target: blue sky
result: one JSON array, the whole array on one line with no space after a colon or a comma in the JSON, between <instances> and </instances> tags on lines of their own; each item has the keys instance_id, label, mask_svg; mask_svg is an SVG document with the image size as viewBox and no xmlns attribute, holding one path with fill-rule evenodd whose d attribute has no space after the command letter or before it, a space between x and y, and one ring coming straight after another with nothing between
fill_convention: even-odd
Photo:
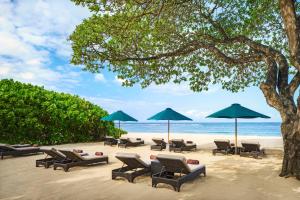
<instances>
[{"instance_id":1,"label":"blue sky","mask_svg":"<svg viewBox=\"0 0 300 200\"><path fill-rule=\"evenodd\" d=\"M68 64L72 53L67 37L82 20L90 15L87 9L73 5L73 3L67 0L58 0L44 1L40 0L12 1L0 0L0 79L7 78L12 78L19 81L43 86L47 89L75 94L80 96L98 105L111 112L121 109L139 120L144 121L149 117L167 107L170 107L190 117L196 121L208 122L225 121L229 120L213 119L206 119L205 116L220 109L228 106L236 102L272 117L268 120L262 119L251 120L254 121L280 121L280 117L277 111L267 105L262 93L259 89L254 87L246 89L245 91L234 94L223 90L218 86L211 86L208 92L196 93L191 92L187 84L175 85L171 83L159 86L153 85L145 89L141 89L139 85L129 88L125 88L121 86L121 81L115 77L118 75L104 70L99 74L93 74L81 70L81 66L75 66Z\"/></svg>"}]
</instances>

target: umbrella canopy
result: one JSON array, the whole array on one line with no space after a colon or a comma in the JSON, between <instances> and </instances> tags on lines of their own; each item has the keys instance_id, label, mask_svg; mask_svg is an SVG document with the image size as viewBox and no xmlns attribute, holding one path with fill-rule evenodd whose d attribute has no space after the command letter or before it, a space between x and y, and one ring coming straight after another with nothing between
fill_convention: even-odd
<instances>
[{"instance_id":1,"label":"umbrella canopy","mask_svg":"<svg viewBox=\"0 0 300 200\"><path fill-rule=\"evenodd\" d=\"M120 110L118 111L117 111L109 115L102 118L101 119L105 121L137 121L136 119L132 117Z\"/></svg>"},{"instance_id":2,"label":"umbrella canopy","mask_svg":"<svg viewBox=\"0 0 300 200\"><path fill-rule=\"evenodd\" d=\"M168 122L168 140L169 142L170 126L170 120L193 120L177 112L170 108L166 108L166 109L160 112L149 118L147 119L150 120L167 120Z\"/></svg>"},{"instance_id":3,"label":"umbrella canopy","mask_svg":"<svg viewBox=\"0 0 300 200\"><path fill-rule=\"evenodd\" d=\"M207 117L212 118L243 118L247 119L254 118L270 118L270 117L254 111L242 106L239 104L235 103L228 107L212 114Z\"/></svg>"},{"instance_id":4,"label":"umbrella canopy","mask_svg":"<svg viewBox=\"0 0 300 200\"><path fill-rule=\"evenodd\" d=\"M234 118L235 120L235 152L237 155L237 118L251 119L252 118L270 118L270 117L252 110L242 106L239 104L235 103L228 107L212 114L206 117L211 118Z\"/></svg>"},{"instance_id":5,"label":"umbrella canopy","mask_svg":"<svg viewBox=\"0 0 300 200\"><path fill-rule=\"evenodd\" d=\"M120 110L118 111L117 111L107 116L101 118L101 120L106 121L119 121L119 130L120 128L120 121L137 121L136 119L132 117Z\"/></svg>"}]
</instances>

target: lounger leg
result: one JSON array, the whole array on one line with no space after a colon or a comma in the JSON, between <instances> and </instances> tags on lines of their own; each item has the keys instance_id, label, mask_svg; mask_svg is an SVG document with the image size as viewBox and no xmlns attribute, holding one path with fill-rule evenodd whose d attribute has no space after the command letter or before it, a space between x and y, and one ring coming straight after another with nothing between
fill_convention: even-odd
<instances>
[{"instance_id":1,"label":"lounger leg","mask_svg":"<svg viewBox=\"0 0 300 200\"><path fill-rule=\"evenodd\" d=\"M69 167L63 167L64 171L67 172L68 172Z\"/></svg>"},{"instance_id":2,"label":"lounger leg","mask_svg":"<svg viewBox=\"0 0 300 200\"><path fill-rule=\"evenodd\" d=\"M1 160L3 160L3 154L1 152Z\"/></svg>"}]
</instances>

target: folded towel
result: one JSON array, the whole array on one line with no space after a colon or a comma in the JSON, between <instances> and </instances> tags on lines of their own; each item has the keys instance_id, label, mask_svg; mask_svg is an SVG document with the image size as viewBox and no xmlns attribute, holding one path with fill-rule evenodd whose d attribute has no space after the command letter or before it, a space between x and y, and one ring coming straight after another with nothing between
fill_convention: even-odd
<instances>
[{"instance_id":1,"label":"folded towel","mask_svg":"<svg viewBox=\"0 0 300 200\"><path fill-rule=\"evenodd\" d=\"M188 159L186 162L187 164L198 165L200 163L199 160Z\"/></svg>"},{"instance_id":2,"label":"folded towel","mask_svg":"<svg viewBox=\"0 0 300 200\"><path fill-rule=\"evenodd\" d=\"M95 152L95 155L98 156L103 156L103 152Z\"/></svg>"},{"instance_id":3,"label":"folded towel","mask_svg":"<svg viewBox=\"0 0 300 200\"><path fill-rule=\"evenodd\" d=\"M90 154L86 153L78 153L82 156L88 156Z\"/></svg>"},{"instance_id":4,"label":"folded towel","mask_svg":"<svg viewBox=\"0 0 300 200\"><path fill-rule=\"evenodd\" d=\"M77 149L73 149L73 152L78 153L83 153L83 150Z\"/></svg>"},{"instance_id":5,"label":"folded towel","mask_svg":"<svg viewBox=\"0 0 300 200\"><path fill-rule=\"evenodd\" d=\"M187 144L192 144L194 142L192 141L186 141Z\"/></svg>"},{"instance_id":6,"label":"folded towel","mask_svg":"<svg viewBox=\"0 0 300 200\"><path fill-rule=\"evenodd\" d=\"M156 160L157 159L155 155L150 155L150 159L152 160Z\"/></svg>"}]
</instances>

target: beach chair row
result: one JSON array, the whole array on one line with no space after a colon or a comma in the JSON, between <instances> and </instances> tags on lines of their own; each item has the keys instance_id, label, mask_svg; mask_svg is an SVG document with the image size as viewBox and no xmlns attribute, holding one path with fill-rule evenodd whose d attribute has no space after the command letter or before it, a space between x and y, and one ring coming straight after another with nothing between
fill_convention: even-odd
<instances>
[{"instance_id":1,"label":"beach chair row","mask_svg":"<svg viewBox=\"0 0 300 200\"><path fill-rule=\"evenodd\" d=\"M122 162L122 167L115 169L113 169L111 174L112 180L123 178L128 180L128 182L133 183L135 178L142 176L150 176L152 180L152 187L157 187L158 184L162 183L171 185L174 189L174 190L179 192L182 184L200 177L200 175L206 176L206 167L197 160L186 159L184 156L160 154L156 156L151 155L149 160L143 160L137 153L121 153L117 153L115 157ZM36 160L36 167L44 166L46 169L53 165L53 169L55 170L60 167L66 172L67 172L69 168L77 166L86 166L104 163L108 164L108 156L102 154L97 156L90 156L83 152L79 153L75 151L63 150L57 150L54 148L50 149L41 149L47 156L43 159Z\"/></svg>"}]
</instances>

